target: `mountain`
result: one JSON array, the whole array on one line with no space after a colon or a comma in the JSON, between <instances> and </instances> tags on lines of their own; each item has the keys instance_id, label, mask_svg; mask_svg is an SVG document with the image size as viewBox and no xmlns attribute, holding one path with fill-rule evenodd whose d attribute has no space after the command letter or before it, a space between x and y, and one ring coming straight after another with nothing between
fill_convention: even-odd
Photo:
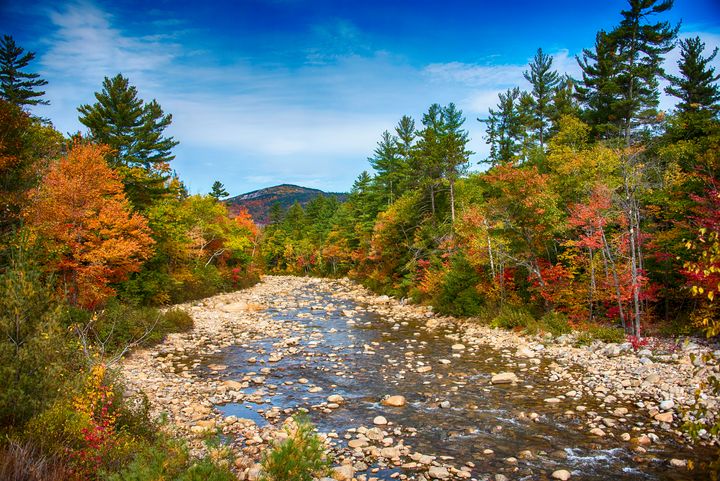
<instances>
[{"instance_id":1,"label":"mountain","mask_svg":"<svg viewBox=\"0 0 720 481\"><path fill-rule=\"evenodd\" d=\"M289 184L282 184L276 186L265 188L236 196L224 200L229 210L231 215L235 215L241 208L246 208L256 223L261 225L265 225L269 223L269 215L271 207L278 202L284 211L298 201L303 207L313 199L320 195L337 197L340 201L346 200L348 194L340 193L327 193L321 190L315 189Z\"/></svg>"}]
</instances>

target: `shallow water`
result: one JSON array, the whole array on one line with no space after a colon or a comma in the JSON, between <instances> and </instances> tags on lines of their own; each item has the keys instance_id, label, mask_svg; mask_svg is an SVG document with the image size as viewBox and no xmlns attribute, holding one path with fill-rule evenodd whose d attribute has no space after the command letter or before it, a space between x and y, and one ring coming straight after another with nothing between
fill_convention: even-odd
<instances>
[{"instance_id":1,"label":"shallow water","mask_svg":"<svg viewBox=\"0 0 720 481\"><path fill-rule=\"evenodd\" d=\"M594 438L579 430L587 428L581 418L564 415L565 411L581 404L605 417L609 416L598 399L585 396L579 401L565 400L557 404L547 404L544 399L561 395L575 387L546 379L545 360L538 366L486 346L469 346L459 353L450 347L459 341L451 330L428 331L413 320L394 324L337 293L318 290L292 294L281 302L295 307L269 307L266 312L275 320L301 322L301 352L273 363L263 362L274 349L272 345L278 338L270 338L241 347L233 346L203 359L198 371L205 375L233 379L271 367L264 386L251 387L243 391L250 394L261 388L263 403L226 404L217 408L225 414L251 419L261 426L268 422L260 413L273 408L307 408L320 431L335 431L342 437L349 428L371 427L374 416L383 415L393 424L383 429L402 428L401 439L415 451L427 454L452 457L448 463L459 467L469 461L474 463L473 477L502 472L512 479L546 479L555 469L566 469L572 473L572 479L595 480L675 480L706 479L707 473L669 467L670 458L689 459L699 464L708 459L709 449L695 451L679 444L664 433L659 433L663 443L650 445L645 455L632 452L630 444L610 437ZM633 423L647 420L644 412L634 412L633 405L625 405L631 412L625 416L628 425L604 430L609 433L631 432ZM517 385L489 385L492 372L514 371L521 380ZM346 399L339 407L328 414L317 408L330 394L340 394ZM409 403L400 409L382 406L379 401L387 394L403 394ZM508 465L504 459L529 449L533 454L532 459L518 459L517 468ZM229 368L221 373L212 373L206 366L213 363L225 364ZM372 475L387 480L398 469L384 469ZM414 371L421 363L432 366L432 371L421 374ZM360 309L350 318L343 315L342 309ZM309 386L319 386L324 389L316 394L308 392ZM525 414L539 413L538 422L532 422ZM318 309L331 303L336 310ZM307 378L308 384L298 384L299 378ZM450 407L439 407L442 401L449 401ZM247 362L250 357L257 357L257 364ZM494 451L493 455L482 454L488 448ZM364 346L372 346L374 353L370 354ZM649 432L647 425L638 432Z\"/></svg>"}]
</instances>

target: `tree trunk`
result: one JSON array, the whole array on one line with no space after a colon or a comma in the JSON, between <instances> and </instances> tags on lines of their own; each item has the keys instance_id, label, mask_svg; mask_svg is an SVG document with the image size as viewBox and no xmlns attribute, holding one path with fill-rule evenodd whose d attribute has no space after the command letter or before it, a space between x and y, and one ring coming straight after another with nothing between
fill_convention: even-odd
<instances>
[{"instance_id":1,"label":"tree trunk","mask_svg":"<svg viewBox=\"0 0 720 481\"><path fill-rule=\"evenodd\" d=\"M455 218L455 208L454 187L454 180L451 178L449 182L450 188L451 211L451 220L452 224L454 224Z\"/></svg>"}]
</instances>

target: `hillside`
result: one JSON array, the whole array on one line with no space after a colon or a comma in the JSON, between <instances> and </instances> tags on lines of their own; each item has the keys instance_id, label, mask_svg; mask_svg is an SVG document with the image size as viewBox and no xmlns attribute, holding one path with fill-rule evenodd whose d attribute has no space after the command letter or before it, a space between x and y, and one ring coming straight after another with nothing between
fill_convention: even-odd
<instances>
[{"instance_id":1,"label":"hillside","mask_svg":"<svg viewBox=\"0 0 720 481\"><path fill-rule=\"evenodd\" d=\"M341 193L327 193L321 190L309 188L288 184L282 184L275 186L261 189L229 198L224 201L228 207L231 215L234 215L243 207L248 210L255 222L262 225L266 225L269 221L269 215L271 207L278 202L283 209L288 208L296 202L304 206L317 196L321 195L337 197L341 201L346 200L347 194Z\"/></svg>"}]
</instances>

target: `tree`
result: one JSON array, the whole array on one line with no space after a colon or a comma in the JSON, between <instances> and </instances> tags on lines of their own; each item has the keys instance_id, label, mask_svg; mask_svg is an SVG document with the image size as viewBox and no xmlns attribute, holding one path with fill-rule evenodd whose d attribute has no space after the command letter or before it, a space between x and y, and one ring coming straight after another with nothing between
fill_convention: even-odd
<instances>
[{"instance_id":1,"label":"tree","mask_svg":"<svg viewBox=\"0 0 720 481\"><path fill-rule=\"evenodd\" d=\"M102 304L114 291L110 284L125 280L130 273L138 271L143 263L151 255L153 242L145 217L131 211L120 181L104 160L109 151L109 147L90 144L75 144L67 154L51 166L34 195L26 216L27 226L46 255L45 263L51 271L56 272L67 290L71 304L92 308Z\"/></svg>"},{"instance_id":2,"label":"tree","mask_svg":"<svg viewBox=\"0 0 720 481\"><path fill-rule=\"evenodd\" d=\"M715 69L709 65L714 59L719 51L716 47L708 57L702 57L706 45L697 37L680 40L681 60L677 62L680 69L680 76L667 76L670 84L664 91L680 99L675 108L682 124L682 136L685 140L707 135L709 121L716 118L720 108L720 87L717 83L720 78L720 74L715 74Z\"/></svg>"},{"instance_id":3,"label":"tree","mask_svg":"<svg viewBox=\"0 0 720 481\"><path fill-rule=\"evenodd\" d=\"M228 196L230 194L226 190L223 184L219 181L215 181L212 186L212 189L210 195L212 197L219 200L220 199Z\"/></svg>"},{"instance_id":4,"label":"tree","mask_svg":"<svg viewBox=\"0 0 720 481\"><path fill-rule=\"evenodd\" d=\"M47 105L49 101L40 99L46 93L35 89L47 85L47 81L43 79L37 73L28 73L23 71L35 57L35 52L24 53L24 49L16 45L14 38L5 34L0 42L0 98L22 108L34 105Z\"/></svg>"},{"instance_id":5,"label":"tree","mask_svg":"<svg viewBox=\"0 0 720 481\"><path fill-rule=\"evenodd\" d=\"M646 23L650 16L668 11L673 6L673 0L629 0L630 9L621 11L623 19L618 27L612 31L613 42L617 49L617 58L619 63L618 84L620 88L620 98L614 109L617 116L621 121L622 132L626 146L630 146L632 134L635 128L654 122L658 114L657 109L659 101L658 78L665 75L662 65L664 55L672 50L679 26L673 27L667 22Z\"/></svg>"},{"instance_id":6,"label":"tree","mask_svg":"<svg viewBox=\"0 0 720 481\"><path fill-rule=\"evenodd\" d=\"M63 142L62 135L50 126L31 116L12 103L0 99L0 236L18 227L21 217L21 211L27 202L28 192L37 185L50 159L59 155Z\"/></svg>"},{"instance_id":7,"label":"tree","mask_svg":"<svg viewBox=\"0 0 720 481\"><path fill-rule=\"evenodd\" d=\"M576 57L578 63L582 70L582 81L576 85L576 95L578 100L585 108L583 115L587 123L592 126L598 137L609 138L617 135L619 131L618 120L614 113L614 109L620 95L620 87L617 80L619 73L619 66L614 42L611 35L602 30L596 34L595 46L594 50L583 49L582 58Z\"/></svg>"},{"instance_id":8,"label":"tree","mask_svg":"<svg viewBox=\"0 0 720 481\"><path fill-rule=\"evenodd\" d=\"M377 144L373 157L367 159L377 173L375 180L384 192L387 198L387 205L392 204L399 181L402 174L402 168L397 147L398 139L392 135L388 131L384 131L381 136L381 140Z\"/></svg>"},{"instance_id":9,"label":"tree","mask_svg":"<svg viewBox=\"0 0 720 481\"><path fill-rule=\"evenodd\" d=\"M537 130L540 148L544 150L545 135L548 127L547 123L551 114L553 95L560 83L560 79L559 75L556 71L552 70L552 58L548 55L544 54L540 47L530 65L530 70L523 73L524 78L532 84L532 111L534 119L533 128Z\"/></svg>"},{"instance_id":10,"label":"tree","mask_svg":"<svg viewBox=\"0 0 720 481\"><path fill-rule=\"evenodd\" d=\"M442 110L443 128L441 144L442 154L443 175L448 181L450 189L451 215L451 219L454 224L455 218L455 184L459 177L466 172L469 162L469 157L473 152L466 149L469 139L467 131L462 129L465 119L461 110L457 109L454 103L450 103Z\"/></svg>"},{"instance_id":11,"label":"tree","mask_svg":"<svg viewBox=\"0 0 720 481\"><path fill-rule=\"evenodd\" d=\"M519 105L521 94L520 89L516 87L499 94L499 101L496 110L490 108L488 119L478 119L478 121L486 123L486 141L490 146L490 157L485 161L494 166L513 162L522 151L525 129L522 123Z\"/></svg>"},{"instance_id":12,"label":"tree","mask_svg":"<svg viewBox=\"0 0 720 481\"><path fill-rule=\"evenodd\" d=\"M124 184L128 196L135 208L143 209L167 191L165 184L170 175L169 163L175 158L171 151L178 143L171 137L163 137L163 130L172 123L172 116L164 113L156 100L146 103L138 97L137 89L129 84L128 79L119 74L112 78L105 78L103 82L103 91L94 93L97 101L94 105L85 104L78 108L80 114L79 120L89 129L92 140L109 146L112 150L108 160L109 165L118 172Z\"/></svg>"}]
</instances>

